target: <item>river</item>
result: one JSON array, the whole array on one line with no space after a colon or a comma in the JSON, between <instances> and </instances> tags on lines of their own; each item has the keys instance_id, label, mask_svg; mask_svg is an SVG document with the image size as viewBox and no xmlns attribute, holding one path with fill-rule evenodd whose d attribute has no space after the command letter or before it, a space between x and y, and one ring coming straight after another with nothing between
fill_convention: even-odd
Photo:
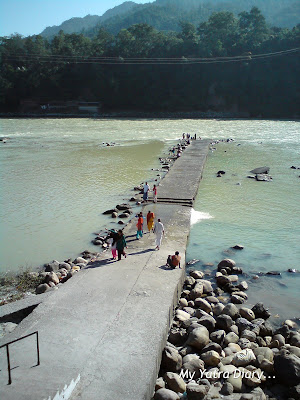
<instances>
[{"instance_id":1,"label":"river","mask_svg":"<svg viewBox=\"0 0 300 400\"><path fill-rule=\"evenodd\" d=\"M146 180L152 184L157 177L159 165L158 157L167 152L168 148L180 138L183 132L211 139L234 139L234 141L219 143L209 155L195 204L186 259L198 259L197 268L207 269L203 264L216 263L224 257L234 258L244 269L253 288L254 298L261 296L264 301L267 293L273 303L278 302L279 312L284 312L288 309L299 316L299 290L300 274L292 274L285 272L288 268L299 268L300 218L299 208L300 200L299 180L300 170L291 169L292 164L300 168L300 144L299 121L235 120L92 119L1 119L0 124L0 136L10 138L5 142L0 142L1 225L0 264L1 271L16 270L20 267L34 267L55 259L61 261L69 257L76 257L81 250L97 250L91 243L95 233L112 223L102 212L120 202L127 201L133 194L132 187ZM251 169L265 165L270 167L271 182L258 182L247 177ZM282 275L278 277L262 277L253 281L253 275L272 270L281 271ZM246 248L239 252L232 252L229 247L240 243ZM220 178L215 177L218 170L224 170L225 174ZM108 147L106 143L116 143Z\"/></svg>"}]
</instances>

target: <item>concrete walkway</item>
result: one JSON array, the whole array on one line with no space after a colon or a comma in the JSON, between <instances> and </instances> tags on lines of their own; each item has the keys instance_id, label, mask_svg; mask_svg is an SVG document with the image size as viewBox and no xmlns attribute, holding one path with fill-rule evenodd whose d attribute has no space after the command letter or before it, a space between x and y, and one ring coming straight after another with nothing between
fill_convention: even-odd
<instances>
[{"instance_id":1,"label":"concrete walkway","mask_svg":"<svg viewBox=\"0 0 300 400\"><path fill-rule=\"evenodd\" d=\"M118 262L112 261L109 253L103 254L100 260L91 263L44 300L15 330L0 341L0 345L38 330L40 341L40 365L36 367L36 348L34 336L11 345L10 349L12 372L12 385L7 385L6 349L0 349L0 399L11 400L71 399L94 400L110 400L114 399L131 400L142 400L151 398L161 359L161 353L165 343L174 307L180 294L184 275L184 269L169 270L165 266L167 255L179 251L182 256L183 266L187 239L190 228L190 216L191 208L174 201L169 204L165 202L166 192L176 200L181 199L180 188L184 198L193 201L197 191L209 145L209 141L195 141L185 150L181 158L177 160L160 185L158 195L159 203L147 205L143 211L145 216L150 208L164 224L166 233L161 249L155 252L155 235L147 232L140 241L135 240L136 220L132 220L124 230L128 244L128 257Z\"/></svg>"}]
</instances>

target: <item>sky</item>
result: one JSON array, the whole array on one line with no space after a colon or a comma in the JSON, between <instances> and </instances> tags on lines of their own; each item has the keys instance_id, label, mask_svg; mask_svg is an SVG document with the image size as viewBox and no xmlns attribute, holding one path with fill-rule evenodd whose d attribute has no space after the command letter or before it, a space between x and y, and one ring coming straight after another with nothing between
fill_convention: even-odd
<instances>
[{"instance_id":1,"label":"sky","mask_svg":"<svg viewBox=\"0 0 300 400\"><path fill-rule=\"evenodd\" d=\"M121 4L127 0L0 0L0 36L10 36L11 34L18 33L24 36L39 34L48 26L59 25L63 22L73 17L83 17L89 14L94 15L102 15L109 9ZM154 0L132 0L136 3L141 4L152 2Z\"/></svg>"}]
</instances>

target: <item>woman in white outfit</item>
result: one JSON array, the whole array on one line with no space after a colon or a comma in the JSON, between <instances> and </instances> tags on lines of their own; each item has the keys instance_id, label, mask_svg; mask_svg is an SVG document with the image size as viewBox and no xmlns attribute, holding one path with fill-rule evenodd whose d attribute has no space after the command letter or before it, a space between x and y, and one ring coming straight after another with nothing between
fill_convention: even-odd
<instances>
[{"instance_id":1,"label":"woman in white outfit","mask_svg":"<svg viewBox=\"0 0 300 400\"><path fill-rule=\"evenodd\" d=\"M155 224L154 228L154 232L156 235L156 249L160 250L159 249L161 245L162 238L164 234L164 226L159 218L158 220Z\"/></svg>"}]
</instances>

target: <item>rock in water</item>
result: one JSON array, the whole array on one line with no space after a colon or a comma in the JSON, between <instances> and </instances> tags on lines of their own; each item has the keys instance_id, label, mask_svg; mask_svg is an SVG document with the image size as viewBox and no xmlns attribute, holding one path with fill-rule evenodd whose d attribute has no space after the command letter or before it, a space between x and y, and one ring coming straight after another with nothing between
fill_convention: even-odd
<instances>
[{"instance_id":1,"label":"rock in water","mask_svg":"<svg viewBox=\"0 0 300 400\"><path fill-rule=\"evenodd\" d=\"M259 167L252 170L250 172L254 174L268 174L268 173L270 169L270 167L265 166L263 167Z\"/></svg>"}]
</instances>

